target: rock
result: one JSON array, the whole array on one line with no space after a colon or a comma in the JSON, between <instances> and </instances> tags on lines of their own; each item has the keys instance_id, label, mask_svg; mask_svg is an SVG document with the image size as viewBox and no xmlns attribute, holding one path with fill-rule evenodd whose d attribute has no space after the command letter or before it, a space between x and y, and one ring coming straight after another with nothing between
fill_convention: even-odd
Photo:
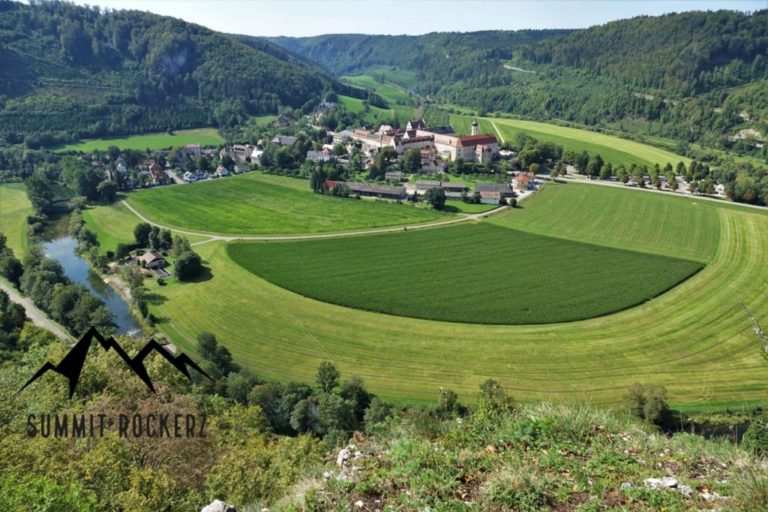
<instances>
[{"instance_id":1,"label":"rock","mask_svg":"<svg viewBox=\"0 0 768 512\"><path fill-rule=\"evenodd\" d=\"M633 486L631 483L627 482L624 482L620 484L620 489L623 490L628 490L633 488Z\"/></svg>"},{"instance_id":2,"label":"rock","mask_svg":"<svg viewBox=\"0 0 768 512\"><path fill-rule=\"evenodd\" d=\"M330 471L325 471L323 474L323 478L327 480L331 478L333 475L334 474Z\"/></svg>"},{"instance_id":3,"label":"rock","mask_svg":"<svg viewBox=\"0 0 768 512\"><path fill-rule=\"evenodd\" d=\"M655 490L668 489L672 489L676 490L686 497L691 497L693 493L693 489L689 486L681 483L674 477L668 475L667 477L657 478L649 478L644 481L646 487Z\"/></svg>"},{"instance_id":4,"label":"rock","mask_svg":"<svg viewBox=\"0 0 768 512\"><path fill-rule=\"evenodd\" d=\"M337 456L336 462L337 466L342 467L343 467L345 462L350 458L350 450L347 448L343 448L339 453Z\"/></svg>"},{"instance_id":5,"label":"rock","mask_svg":"<svg viewBox=\"0 0 768 512\"><path fill-rule=\"evenodd\" d=\"M200 512L237 512L236 508L232 505L230 505L220 500L216 499L208 505L202 508Z\"/></svg>"},{"instance_id":6,"label":"rock","mask_svg":"<svg viewBox=\"0 0 768 512\"><path fill-rule=\"evenodd\" d=\"M364 502L361 500L359 500L355 502L355 507L360 508L362 508L364 506Z\"/></svg>"},{"instance_id":7,"label":"rock","mask_svg":"<svg viewBox=\"0 0 768 512\"><path fill-rule=\"evenodd\" d=\"M678 482L676 478L672 477L664 477L660 478L647 478L644 482L647 488L656 489L675 488L678 486Z\"/></svg>"}]
</instances>

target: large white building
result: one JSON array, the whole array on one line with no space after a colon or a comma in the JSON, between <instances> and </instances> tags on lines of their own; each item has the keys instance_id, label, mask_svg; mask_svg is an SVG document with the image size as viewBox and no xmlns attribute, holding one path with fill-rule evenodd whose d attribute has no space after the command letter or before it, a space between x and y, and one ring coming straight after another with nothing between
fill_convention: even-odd
<instances>
[{"instance_id":1,"label":"large white building","mask_svg":"<svg viewBox=\"0 0 768 512\"><path fill-rule=\"evenodd\" d=\"M468 162L489 162L498 155L500 149L496 137L488 134L479 134L477 122L472 123L472 134L468 136L456 136L451 126L446 127L428 128L423 120L415 120L408 123L405 131L397 131L388 126L384 125L375 132L368 130L360 129L353 131L352 138L363 143L363 149L371 152L387 147L393 147L399 155L410 149L434 148L439 155L448 160L455 160L459 157Z\"/></svg>"}]
</instances>

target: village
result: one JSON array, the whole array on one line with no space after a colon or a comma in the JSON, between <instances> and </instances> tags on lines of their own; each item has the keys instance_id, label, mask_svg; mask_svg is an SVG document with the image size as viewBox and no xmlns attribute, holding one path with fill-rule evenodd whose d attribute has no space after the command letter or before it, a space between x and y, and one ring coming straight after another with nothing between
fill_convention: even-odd
<instances>
[{"instance_id":1,"label":"village","mask_svg":"<svg viewBox=\"0 0 768 512\"><path fill-rule=\"evenodd\" d=\"M345 196L391 200L420 199L432 188L443 190L446 200L490 204L507 204L508 200L535 190L540 183L531 171L519 169L513 172L510 165L499 167L497 162L514 158L516 152L502 149L495 135L478 133L478 123L473 121L470 135L457 135L452 126L429 127L423 119L411 120L403 130L389 125L332 131L313 125L292 135L278 132L288 132L297 122L281 115L272 124L269 137L261 138L253 144L232 144L223 148L205 147L195 144L138 157L130 151L123 151L114 158L112 165L106 165L98 158L92 158L92 165L102 167L107 178L115 182L119 190L126 190L217 179L256 170L270 171L270 167L279 163L281 170L297 168L295 175L306 179L315 168L329 168L329 178L324 183L326 192L333 194L337 187L343 186ZM460 170L470 167L484 179L473 179L471 184L456 180ZM386 167L378 176L372 176L372 168L376 167L377 157L386 161Z\"/></svg>"}]
</instances>

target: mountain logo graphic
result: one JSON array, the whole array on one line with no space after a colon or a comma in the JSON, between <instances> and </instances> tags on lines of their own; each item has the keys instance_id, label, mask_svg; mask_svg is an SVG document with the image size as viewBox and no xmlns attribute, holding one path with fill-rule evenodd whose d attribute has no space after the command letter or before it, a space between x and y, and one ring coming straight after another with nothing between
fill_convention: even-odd
<instances>
[{"instance_id":1,"label":"mountain logo graphic","mask_svg":"<svg viewBox=\"0 0 768 512\"><path fill-rule=\"evenodd\" d=\"M73 396L89 350L94 338L105 351L113 349L133 372L142 380L151 391L155 394L155 389L144 364L145 359L151 352L156 352L163 357L181 373L191 380L189 368L192 368L210 380L212 380L210 376L185 354L175 356L152 338L137 355L131 358L113 337L105 338L92 326L57 365L47 362L19 389L19 393L43 375L50 370L60 374L69 380L69 399Z\"/></svg>"}]
</instances>

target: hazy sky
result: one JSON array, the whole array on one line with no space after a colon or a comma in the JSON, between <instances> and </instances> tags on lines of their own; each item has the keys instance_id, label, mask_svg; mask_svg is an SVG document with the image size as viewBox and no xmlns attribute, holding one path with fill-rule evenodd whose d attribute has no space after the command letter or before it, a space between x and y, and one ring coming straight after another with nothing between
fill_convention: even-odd
<instances>
[{"instance_id":1,"label":"hazy sky","mask_svg":"<svg viewBox=\"0 0 768 512\"><path fill-rule=\"evenodd\" d=\"M181 18L219 31L261 36L289 35L300 36L334 33L401 34L422 34L435 31L471 31L493 29L556 28L580 28L644 14L651 15L692 10L709 10L728 9L744 11L754 11L768 8L768 0L505 0L217 0L75 0L79 4L99 5L104 7L142 10Z\"/></svg>"}]
</instances>

